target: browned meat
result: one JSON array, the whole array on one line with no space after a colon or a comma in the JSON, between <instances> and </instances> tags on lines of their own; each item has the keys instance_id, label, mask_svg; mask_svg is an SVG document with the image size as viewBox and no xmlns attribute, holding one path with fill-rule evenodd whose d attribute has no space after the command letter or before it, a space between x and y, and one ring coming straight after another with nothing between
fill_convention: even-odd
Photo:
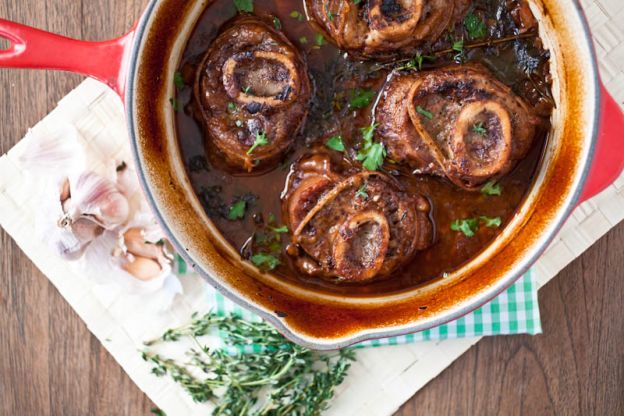
<instances>
[{"instance_id":1,"label":"browned meat","mask_svg":"<svg viewBox=\"0 0 624 416\"><path fill-rule=\"evenodd\" d=\"M400 53L413 53L416 47L427 41L434 41L445 31L463 17L472 0L364 0L357 2L350 0L306 0L307 9L313 19L321 26L340 48L347 51L356 58L388 58Z\"/></svg>"},{"instance_id":2,"label":"browned meat","mask_svg":"<svg viewBox=\"0 0 624 416\"><path fill-rule=\"evenodd\" d=\"M525 102L514 94L509 88L497 80L484 67L473 65L446 67L435 71L410 74L393 74L387 82L376 112L376 120L379 124L378 132L386 145L389 157L398 162L406 163L419 173L429 173L443 175L459 186L469 189L482 184L492 177L502 175L510 171L518 161L526 156L533 142L539 120Z\"/></svg>"},{"instance_id":3,"label":"browned meat","mask_svg":"<svg viewBox=\"0 0 624 416\"><path fill-rule=\"evenodd\" d=\"M302 159L291 171L287 192L283 200L284 217L292 233L292 245L288 251L293 256L298 267L306 273L328 279L346 282L363 282L388 276L399 267L409 261L416 251L427 248L432 242L433 227L429 218L430 206L427 200L420 196L407 194L396 180L380 172L336 172L328 155L321 152Z\"/></svg>"},{"instance_id":4,"label":"browned meat","mask_svg":"<svg viewBox=\"0 0 624 416\"><path fill-rule=\"evenodd\" d=\"M260 19L249 15L233 20L211 45L198 70L195 92L195 97L200 109L208 141L224 155L227 164L239 170L250 172L253 168L265 166L277 160L290 146L305 120L310 94L310 85L306 64L297 50L285 36Z\"/></svg>"}]
</instances>

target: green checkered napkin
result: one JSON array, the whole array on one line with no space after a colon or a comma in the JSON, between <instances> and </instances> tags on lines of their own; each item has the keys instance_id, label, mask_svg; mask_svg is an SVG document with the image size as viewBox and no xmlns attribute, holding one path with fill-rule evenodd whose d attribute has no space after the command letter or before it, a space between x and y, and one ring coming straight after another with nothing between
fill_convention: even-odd
<instances>
[{"instance_id":1,"label":"green checkered napkin","mask_svg":"<svg viewBox=\"0 0 624 416\"><path fill-rule=\"evenodd\" d=\"M537 295L538 288L531 269L519 279L507 290L482 307L452 322L427 330L413 334L363 342L357 345L358 348L405 344L417 341L436 340L497 335L518 334L524 333L533 335L541 333L541 325ZM215 290L210 288L208 292L208 303L212 310L220 314L226 314L233 313L245 319L252 321L260 321L259 317L235 304ZM177 256L177 274L181 276L188 273L186 264L181 258ZM259 351L263 347L251 345L243 351Z\"/></svg>"}]
</instances>

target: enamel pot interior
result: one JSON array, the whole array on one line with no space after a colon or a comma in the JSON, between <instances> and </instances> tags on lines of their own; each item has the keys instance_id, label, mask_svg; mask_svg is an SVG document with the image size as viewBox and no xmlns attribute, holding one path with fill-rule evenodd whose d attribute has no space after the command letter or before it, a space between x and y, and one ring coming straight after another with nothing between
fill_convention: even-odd
<instances>
[{"instance_id":1,"label":"enamel pot interior","mask_svg":"<svg viewBox=\"0 0 624 416\"><path fill-rule=\"evenodd\" d=\"M170 100L174 93L173 77L192 29L209 1L161 0L151 2L138 26L126 96L127 113L140 175L149 200L171 240L185 258L210 284L241 305L258 313L294 342L316 349L333 349L364 340L419 331L453 320L477 308L509 286L526 271L547 245L577 202L593 152L597 126L598 79L592 46L586 22L577 3L571 0L532 1L531 6L539 21L545 46L551 51L554 96L558 104L542 161L531 191L509 224L493 243L475 259L448 276L425 286L389 294L358 296L332 292L300 283L294 283L258 272L251 264L241 262L237 250L227 244L206 215L188 179L178 146Z\"/></svg>"}]
</instances>

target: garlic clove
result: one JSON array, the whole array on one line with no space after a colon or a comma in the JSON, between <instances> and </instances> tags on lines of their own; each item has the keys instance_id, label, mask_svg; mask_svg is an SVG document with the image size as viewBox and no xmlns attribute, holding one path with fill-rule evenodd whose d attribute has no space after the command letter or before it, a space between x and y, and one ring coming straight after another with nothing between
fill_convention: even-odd
<instances>
[{"instance_id":1,"label":"garlic clove","mask_svg":"<svg viewBox=\"0 0 624 416\"><path fill-rule=\"evenodd\" d=\"M42 133L38 131L29 131L26 138L27 145L19 160L24 169L37 175L67 176L72 174L76 174L84 170L86 165L84 149L79 139L79 134L75 127L70 124L64 124L55 130L50 132Z\"/></svg>"},{"instance_id":2,"label":"garlic clove","mask_svg":"<svg viewBox=\"0 0 624 416\"><path fill-rule=\"evenodd\" d=\"M122 225L128 220L130 213L129 204L127 199L117 188L113 182L92 172L88 172L82 174L75 179L70 178L70 183L71 199L65 208L66 212L70 217L74 221L82 217L88 217L104 228L109 230Z\"/></svg>"},{"instance_id":3,"label":"garlic clove","mask_svg":"<svg viewBox=\"0 0 624 416\"><path fill-rule=\"evenodd\" d=\"M147 281L159 277L162 272L162 268L159 262L150 258L138 256L133 256L132 260L122 266L124 270L136 278L142 281Z\"/></svg>"}]
</instances>

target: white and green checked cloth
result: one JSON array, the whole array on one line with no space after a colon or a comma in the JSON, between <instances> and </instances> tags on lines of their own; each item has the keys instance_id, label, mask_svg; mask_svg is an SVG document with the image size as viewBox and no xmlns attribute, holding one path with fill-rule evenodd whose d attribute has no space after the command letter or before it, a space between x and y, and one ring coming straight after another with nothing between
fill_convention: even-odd
<instances>
[{"instance_id":1,"label":"white and green checked cloth","mask_svg":"<svg viewBox=\"0 0 624 416\"><path fill-rule=\"evenodd\" d=\"M484 306L456 320L422 332L400 336L362 342L355 346L359 348L406 344L421 341L501 335L519 334L524 333L534 335L542 332L537 295L538 286L534 278L533 272L530 270L509 288ZM234 314L251 321L261 321L258 316L242 308L213 289L209 289L207 296L208 308L219 315ZM181 278L189 273L187 266L180 256L176 256L176 267L177 273ZM262 346L256 345L241 347L242 352L258 352L262 350Z\"/></svg>"}]
</instances>

